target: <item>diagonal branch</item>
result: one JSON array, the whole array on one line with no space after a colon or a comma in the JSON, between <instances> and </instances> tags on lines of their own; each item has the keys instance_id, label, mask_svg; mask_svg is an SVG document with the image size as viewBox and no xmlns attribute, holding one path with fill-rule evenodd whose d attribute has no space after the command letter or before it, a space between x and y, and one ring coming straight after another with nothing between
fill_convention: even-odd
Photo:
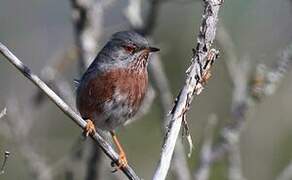
<instances>
[{"instance_id":1,"label":"diagonal branch","mask_svg":"<svg viewBox=\"0 0 292 180\"><path fill-rule=\"evenodd\" d=\"M142 12L142 0L130 0L127 8L125 14L133 29L145 36L151 37L156 26L159 11L163 2L162 0L148 0L149 6L147 14L143 19ZM163 117L161 125L162 132L165 133L166 129L165 127L168 123L168 119L167 114L172 103L173 96L170 90L168 80L164 71L163 66L161 62L161 58L157 54L153 54L149 66L149 73L152 78L154 87L158 91L159 95L158 97L162 111L161 113ZM172 172L177 179L184 180L190 180L191 178L188 165L184 147L180 137L177 141L175 151L174 149L173 163L171 169Z\"/></svg>"},{"instance_id":2,"label":"diagonal branch","mask_svg":"<svg viewBox=\"0 0 292 180\"><path fill-rule=\"evenodd\" d=\"M196 48L193 53L192 62L191 66L187 69L187 77L184 86L177 97L173 108L170 113L169 118L168 130L165 136L164 143L162 148L161 157L156 171L153 178L154 180L158 180L165 179L169 168L176 142L180 129L182 121L186 113L189 108L194 95L199 95L203 89L203 86L210 75L210 69L212 65L218 54L218 51L210 48L214 40L216 32L216 27L218 15L219 10L223 1L219 0L204 0L204 11L202 17L202 22L200 27L200 31L197 40L197 44Z\"/></svg>"},{"instance_id":3,"label":"diagonal branch","mask_svg":"<svg viewBox=\"0 0 292 180\"><path fill-rule=\"evenodd\" d=\"M0 51L3 56L13 65L26 77L31 81L47 95L64 113L80 127L83 128L85 127L86 123L83 119L66 104L62 99L43 82L39 77L32 73L30 69L21 62L8 48L1 43L0 44ZM107 156L114 162L118 165L118 155L109 144L109 143L104 140L102 136L97 133L90 137L92 137L98 144ZM138 177L130 166L126 166L126 167L122 169L122 170L129 179L139 179L139 177Z\"/></svg>"},{"instance_id":4,"label":"diagonal branch","mask_svg":"<svg viewBox=\"0 0 292 180\"><path fill-rule=\"evenodd\" d=\"M74 33L76 47L75 51L79 60L78 66L79 74L82 75L84 71L90 64L96 55L100 40L101 35L103 31L104 11L105 5L111 3L111 1L106 1L102 0L98 1L94 0L70 0L71 4L72 14L72 21L74 25ZM94 144L91 140L90 143L87 143L80 152L82 154L77 158L73 158L72 161L78 162L82 162L82 157L86 157L86 166L85 179L99 179L100 173L98 173L105 162L101 156L101 149L96 147L95 142ZM90 153L87 158L85 149L90 148ZM74 170L72 169L70 173L71 173L73 177ZM98 162L97 159L101 159ZM68 172L71 170L68 168Z\"/></svg>"}]
</instances>

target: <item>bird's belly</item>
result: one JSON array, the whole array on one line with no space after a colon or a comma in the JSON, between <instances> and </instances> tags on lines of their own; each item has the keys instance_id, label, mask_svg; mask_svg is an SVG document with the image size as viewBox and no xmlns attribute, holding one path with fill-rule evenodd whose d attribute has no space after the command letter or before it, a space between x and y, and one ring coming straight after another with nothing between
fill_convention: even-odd
<instances>
[{"instance_id":1,"label":"bird's belly","mask_svg":"<svg viewBox=\"0 0 292 180\"><path fill-rule=\"evenodd\" d=\"M136 113L140 104L132 104L129 100L129 95L132 93L126 94L115 93L112 99L109 100L103 103L101 109L102 113L95 113L93 116L96 127L101 129L108 130L112 130L119 126L124 124L127 120L131 119ZM143 93L139 94L135 94L138 95L134 98L140 98L135 100L138 103L143 100L144 94L145 93L141 94Z\"/></svg>"},{"instance_id":2,"label":"bird's belly","mask_svg":"<svg viewBox=\"0 0 292 180\"><path fill-rule=\"evenodd\" d=\"M84 119L89 119L93 120L97 128L105 130L112 130L121 125L127 120L133 117L138 110L141 104L145 94L147 88L148 80L147 76L147 72L143 73L138 73L132 72L122 69L112 72L108 72L95 77L90 79L84 80L80 85L77 91L77 107L79 111Z\"/></svg>"}]
</instances>

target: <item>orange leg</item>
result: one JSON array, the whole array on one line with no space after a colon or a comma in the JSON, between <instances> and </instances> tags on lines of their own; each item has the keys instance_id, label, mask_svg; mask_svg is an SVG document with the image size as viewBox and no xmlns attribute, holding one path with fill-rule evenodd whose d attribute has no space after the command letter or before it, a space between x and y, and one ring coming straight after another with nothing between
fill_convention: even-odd
<instances>
[{"instance_id":1,"label":"orange leg","mask_svg":"<svg viewBox=\"0 0 292 180\"><path fill-rule=\"evenodd\" d=\"M96 131L94 123L89 119L85 121L87 122L87 123L84 129L84 133L86 137L90 134L92 135L96 133Z\"/></svg>"},{"instance_id":2,"label":"orange leg","mask_svg":"<svg viewBox=\"0 0 292 180\"><path fill-rule=\"evenodd\" d=\"M126 157L126 155L120 143L117 138L116 134L112 131L110 131L111 135L116 146L119 154L119 164L117 168L118 169L120 169L126 167L128 163Z\"/></svg>"}]
</instances>

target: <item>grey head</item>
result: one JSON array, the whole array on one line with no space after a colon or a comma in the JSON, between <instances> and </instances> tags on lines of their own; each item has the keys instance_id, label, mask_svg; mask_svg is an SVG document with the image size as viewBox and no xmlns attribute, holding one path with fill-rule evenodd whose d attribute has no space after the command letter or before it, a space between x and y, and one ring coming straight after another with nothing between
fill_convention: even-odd
<instances>
[{"instance_id":1,"label":"grey head","mask_svg":"<svg viewBox=\"0 0 292 180\"><path fill-rule=\"evenodd\" d=\"M144 59L146 58L146 62L148 58L148 53L158 51L160 50L158 48L150 47L148 42L144 37L137 33L133 31L122 31L114 34L113 34L111 38L103 48L97 56L91 66L94 66L98 65L98 68L103 69L125 67L127 67L136 60L140 60L142 55L143 55ZM146 53L147 55L146 57L145 55Z\"/></svg>"}]
</instances>

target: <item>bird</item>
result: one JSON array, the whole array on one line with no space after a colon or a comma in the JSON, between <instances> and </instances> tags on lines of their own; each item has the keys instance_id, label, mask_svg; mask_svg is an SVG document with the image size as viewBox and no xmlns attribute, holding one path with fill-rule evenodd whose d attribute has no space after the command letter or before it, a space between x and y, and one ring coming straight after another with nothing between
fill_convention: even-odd
<instances>
[{"instance_id":1,"label":"bird","mask_svg":"<svg viewBox=\"0 0 292 180\"><path fill-rule=\"evenodd\" d=\"M158 48L150 46L146 38L134 31L121 31L113 34L110 39L101 50L80 79L76 95L76 105L79 112L83 119L87 121L84 130L85 137L86 136L96 133L96 128L106 131L109 131L119 154L118 169L126 167L128 163L125 152L122 147L116 135L115 130L136 114L140 107L148 87L148 74L147 67L150 53L159 51Z\"/></svg>"}]
</instances>

